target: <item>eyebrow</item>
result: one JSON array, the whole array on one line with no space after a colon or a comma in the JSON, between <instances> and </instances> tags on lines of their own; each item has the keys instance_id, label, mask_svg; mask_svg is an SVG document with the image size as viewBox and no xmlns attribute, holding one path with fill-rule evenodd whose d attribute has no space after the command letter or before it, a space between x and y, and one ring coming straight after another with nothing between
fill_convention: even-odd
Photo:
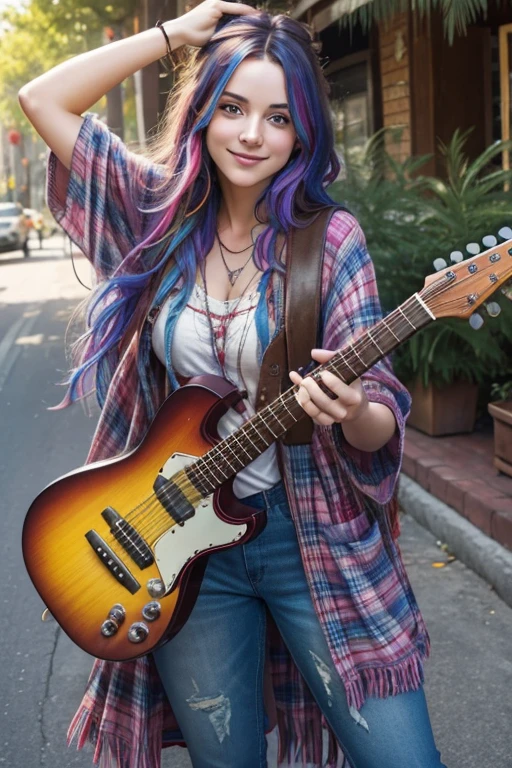
<instances>
[{"instance_id":1,"label":"eyebrow","mask_svg":"<svg viewBox=\"0 0 512 768\"><path fill-rule=\"evenodd\" d=\"M222 96L228 96L237 100L243 103L249 103L248 99L240 95L228 91L224 91ZM276 108L285 109L289 109L288 103L281 103L279 104L269 104L269 108L275 109Z\"/></svg>"}]
</instances>

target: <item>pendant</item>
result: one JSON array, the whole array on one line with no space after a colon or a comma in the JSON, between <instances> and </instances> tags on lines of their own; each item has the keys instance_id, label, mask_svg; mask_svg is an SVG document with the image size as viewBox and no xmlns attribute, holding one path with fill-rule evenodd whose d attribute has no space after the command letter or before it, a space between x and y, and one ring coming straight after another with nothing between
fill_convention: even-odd
<instances>
[{"instance_id":1,"label":"pendant","mask_svg":"<svg viewBox=\"0 0 512 768\"><path fill-rule=\"evenodd\" d=\"M232 271L231 270L227 270L229 282L230 282L231 286L233 286L245 267L245 264L244 267L242 267Z\"/></svg>"}]
</instances>

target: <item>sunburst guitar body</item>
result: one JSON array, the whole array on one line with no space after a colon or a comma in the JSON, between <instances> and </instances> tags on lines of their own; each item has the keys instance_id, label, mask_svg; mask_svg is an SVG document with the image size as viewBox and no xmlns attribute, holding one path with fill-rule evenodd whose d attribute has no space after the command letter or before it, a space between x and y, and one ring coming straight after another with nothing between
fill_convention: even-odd
<instances>
[{"instance_id":1,"label":"sunburst guitar body","mask_svg":"<svg viewBox=\"0 0 512 768\"><path fill-rule=\"evenodd\" d=\"M23 528L23 552L28 572L49 611L72 640L90 655L109 660L127 660L147 653L176 634L188 616L195 601L209 553L249 540L265 525L265 513L240 504L231 491L231 478L210 494L196 488L184 469L218 442L216 423L236 394L221 378L204 376L175 392L164 402L140 447L124 457L100 462L68 474L48 486L31 505ZM209 469L220 477L213 462ZM206 483L205 469L201 479Z\"/></svg>"}]
</instances>

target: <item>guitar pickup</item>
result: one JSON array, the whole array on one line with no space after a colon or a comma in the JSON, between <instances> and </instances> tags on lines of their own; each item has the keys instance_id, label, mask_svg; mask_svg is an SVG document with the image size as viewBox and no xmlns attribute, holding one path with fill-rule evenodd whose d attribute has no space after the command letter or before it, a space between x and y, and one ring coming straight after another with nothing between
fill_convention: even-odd
<instances>
[{"instance_id":1,"label":"guitar pickup","mask_svg":"<svg viewBox=\"0 0 512 768\"><path fill-rule=\"evenodd\" d=\"M110 527L110 532L127 553L141 570L145 569L154 563L154 558L152 552L147 543L131 524L120 515L112 507L108 507L101 512L102 516Z\"/></svg>"},{"instance_id":2,"label":"guitar pickup","mask_svg":"<svg viewBox=\"0 0 512 768\"><path fill-rule=\"evenodd\" d=\"M131 594L135 594L140 588L140 584L133 576L123 563L95 530L91 530L84 535L97 556L110 573L115 577L117 581L125 587Z\"/></svg>"},{"instance_id":3,"label":"guitar pickup","mask_svg":"<svg viewBox=\"0 0 512 768\"><path fill-rule=\"evenodd\" d=\"M181 491L174 483L163 476L159 474L154 482L153 489L160 503L175 522L181 524L195 515L195 510Z\"/></svg>"}]
</instances>

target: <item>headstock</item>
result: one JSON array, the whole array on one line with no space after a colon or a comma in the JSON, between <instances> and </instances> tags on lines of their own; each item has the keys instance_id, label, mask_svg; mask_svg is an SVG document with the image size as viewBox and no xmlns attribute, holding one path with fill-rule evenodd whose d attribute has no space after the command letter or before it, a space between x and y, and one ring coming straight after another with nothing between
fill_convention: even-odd
<instances>
[{"instance_id":1,"label":"headstock","mask_svg":"<svg viewBox=\"0 0 512 768\"><path fill-rule=\"evenodd\" d=\"M434 266L438 272L427 277L420 295L422 299L436 318L445 317L469 317L499 288L512 278L512 229L505 227L499 233L505 241L500 245L495 237L491 235L485 237L482 241L487 250L479 254L480 245L472 242L465 247L469 254L476 254L465 260L463 252L455 251L450 255L451 266L443 259L435 259ZM487 310L491 316L499 315L500 308L498 302L488 302ZM484 322L475 319L481 316L476 313L472 326L477 329ZM508 292L504 291L507 298L512 298Z\"/></svg>"}]
</instances>

